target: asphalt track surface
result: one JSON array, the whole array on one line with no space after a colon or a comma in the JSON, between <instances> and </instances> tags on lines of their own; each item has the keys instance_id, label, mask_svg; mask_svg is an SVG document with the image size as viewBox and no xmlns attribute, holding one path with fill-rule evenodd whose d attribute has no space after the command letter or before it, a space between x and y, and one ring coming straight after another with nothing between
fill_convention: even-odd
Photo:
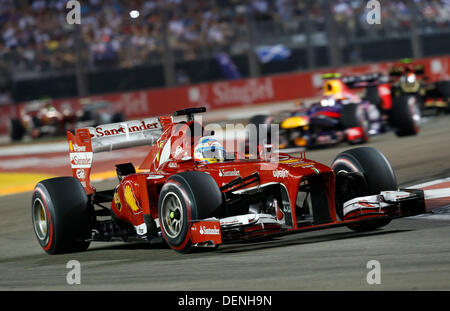
<instances>
[{"instance_id":1,"label":"asphalt track surface","mask_svg":"<svg viewBox=\"0 0 450 311\"><path fill-rule=\"evenodd\" d=\"M222 246L213 251L203 251L185 255L179 254L163 245L151 246L144 243L93 243L86 252L51 256L44 253L35 238L31 223L30 192L0 197L0 290L177 290L181 291L202 290L263 290L267 291L288 290L450 290L450 220L428 218L412 218L395 220L385 227L371 233L356 233L344 227L287 236L254 244L241 244ZM422 132L416 137L397 138L390 133L373 138L369 145L381 150L391 162L401 186L407 186L426 181L450 176L450 116L442 116L424 123ZM307 152L307 157L330 164L338 152L350 148L345 143L337 147ZM81 265L81 285L68 285L66 279L69 269L65 266L69 260L78 260ZM381 284L369 285L366 280L369 270L366 265L371 260L378 260L381 266ZM113 185L114 180L97 184L98 189L105 189Z\"/></svg>"}]
</instances>

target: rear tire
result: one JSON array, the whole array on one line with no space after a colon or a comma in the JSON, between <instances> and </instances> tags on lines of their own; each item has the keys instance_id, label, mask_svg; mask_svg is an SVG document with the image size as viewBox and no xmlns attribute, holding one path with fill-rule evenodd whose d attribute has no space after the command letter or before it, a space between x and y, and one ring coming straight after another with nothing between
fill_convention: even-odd
<instances>
[{"instance_id":1,"label":"rear tire","mask_svg":"<svg viewBox=\"0 0 450 311\"><path fill-rule=\"evenodd\" d=\"M360 143L364 143L369 141L369 136L368 131L369 127L369 123L362 105L358 104L347 104L343 105L341 115L341 123L344 129L347 129L356 127L360 127L363 132L362 138L357 140L349 141L349 143L353 144Z\"/></svg>"},{"instance_id":2,"label":"rear tire","mask_svg":"<svg viewBox=\"0 0 450 311\"><path fill-rule=\"evenodd\" d=\"M91 243L87 240L91 237L90 214L88 206L88 198L80 182L76 179L72 177L57 177L39 182L36 186L32 195L32 221L34 230L39 243L46 253L51 254L78 252L86 250Z\"/></svg>"},{"instance_id":3,"label":"rear tire","mask_svg":"<svg viewBox=\"0 0 450 311\"><path fill-rule=\"evenodd\" d=\"M394 99L394 101L390 117L390 122L392 126L396 129L396 134L401 137L403 136L416 135L420 130L420 125L419 125L421 117L420 100L418 96L414 95L402 95Z\"/></svg>"},{"instance_id":4,"label":"rear tire","mask_svg":"<svg viewBox=\"0 0 450 311\"><path fill-rule=\"evenodd\" d=\"M11 119L10 137L12 141L21 141L25 133L25 129L19 119Z\"/></svg>"},{"instance_id":5,"label":"rear tire","mask_svg":"<svg viewBox=\"0 0 450 311\"><path fill-rule=\"evenodd\" d=\"M363 174L367 185L364 190L358 190L358 193L354 193L344 199L349 200L355 197L378 194L382 191L389 190L395 190L398 188L395 174L390 164L384 155L379 151L371 147L359 147L342 152L333 160L332 168L336 175L341 170L348 172L359 172ZM370 231L386 225L390 222L390 219L380 219L358 224L347 226L351 229L357 231ZM343 214L343 204L342 200L336 200L336 211L341 220L345 218ZM336 197L343 194L336 193Z\"/></svg>"},{"instance_id":6,"label":"rear tire","mask_svg":"<svg viewBox=\"0 0 450 311\"><path fill-rule=\"evenodd\" d=\"M438 81L435 83L438 91L442 96L443 97L447 99L450 99L450 81Z\"/></svg>"},{"instance_id":7,"label":"rear tire","mask_svg":"<svg viewBox=\"0 0 450 311\"><path fill-rule=\"evenodd\" d=\"M450 81L440 81L436 82L436 87L442 98L447 104L447 107L443 109L446 113L450 113Z\"/></svg>"},{"instance_id":8,"label":"rear tire","mask_svg":"<svg viewBox=\"0 0 450 311\"><path fill-rule=\"evenodd\" d=\"M222 194L216 182L210 175L200 172L183 172L171 176L166 182L161 190L158 204L158 208L160 227L164 238L170 247L181 253L187 253L191 251L192 245L190 238L191 221L199 220L211 217L215 215L222 204Z\"/></svg>"}]
</instances>

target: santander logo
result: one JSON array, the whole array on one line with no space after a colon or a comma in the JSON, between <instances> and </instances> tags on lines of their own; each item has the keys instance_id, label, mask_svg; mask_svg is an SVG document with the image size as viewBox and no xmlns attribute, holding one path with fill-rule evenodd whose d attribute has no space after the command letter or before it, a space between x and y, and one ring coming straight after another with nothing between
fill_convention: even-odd
<instances>
[{"instance_id":1,"label":"santander logo","mask_svg":"<svg viewBox=\"0 0 450 311\"><path fill-rule=\"evenodd\" d=\"M118 128L111 127L105 126L99 126L95 128L96 136L99 137L116 135L125 134L127 133L127 129L122 126ZM138 132L146 130L156 129L159 127L157 123L146 123L142 120L140 124L133 125L128 127L128 132L131 133Z\"/></svg>"},{"instance_id":2,"label":"santander logo","mask_svg":"<svg viewBox=\"0 0 450 311\"><path fill-rule=\"evenodd\" d=\"M219 172L219 177L236 177L240 176L240 171L239 171L234 168L232 171L227 171L224 169L220 169Z\"/></svg>"},{"instance_id":3,"label":"santander logo","mask_svg":"<svg viewBox=\"0 0 450 311\"><path fill-rule=\"evenodd\" d=\"M92 164L93 154L92 152L71 152L73 153L69 153L70 157L71 167L74 168L90 168Z\"/></svg>"},{"instance_id":4,"label":"santander logo","mask_svg":"<svg viewBox=\"0 0 450 311\"><path fill-rule=\"evenodd\" d=\"M200 234L205 235L220 235L220 230L218 229L214 226L214 228L207 228L204 226L200 226Z\"/></svg>"}]
</instances>

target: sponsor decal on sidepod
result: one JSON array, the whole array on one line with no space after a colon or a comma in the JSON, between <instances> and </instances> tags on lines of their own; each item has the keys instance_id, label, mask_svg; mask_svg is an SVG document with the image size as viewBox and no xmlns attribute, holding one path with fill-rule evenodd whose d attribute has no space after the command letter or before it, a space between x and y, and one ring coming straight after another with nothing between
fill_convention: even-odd
<instances>
[{"instance_id":1,"label":"sponsor decal on sidepod","mask_svg":"<svg viewBox=\"0 0 450 311\"><path fill-rule=\"evenodd\" d=\"M233 169L233 171L227 171L224 169L220 169L219 172L219 176L222 177L236 177L240 176L240 171Z\"/></svg>"},{"instance_id":2,"label":"sponsor decal on sidepod","mask_svg":"<svg viewBox=\"0 0 450 311\"><path fill-rule=\"evenodd\" d=\"M282 170L277 170L273 171L273 177L278 178L285 178L289 176L289 171L288 171L284 169Z\"/></svg>"}]
</instances>

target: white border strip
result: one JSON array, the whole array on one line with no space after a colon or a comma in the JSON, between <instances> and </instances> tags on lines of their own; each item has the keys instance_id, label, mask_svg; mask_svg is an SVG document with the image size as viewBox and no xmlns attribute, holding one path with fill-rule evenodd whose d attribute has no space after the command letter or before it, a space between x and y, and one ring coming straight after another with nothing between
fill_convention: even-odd
<instances>
[{"instance_id":1,"label":"white border strip","mask_svg":"<svg viewBox=\"0 0 450 311\"><path fill-rule=\"evenodd\" d=\"M424 190L425 200L429 200L443 198L449 198L449 204L442 207L450 212L450 187L434 189ZM406 219L424 219L431 220L450 221L450 214L446 213L441 213L431 214L428 213L405 218ZM441 183L450 182L450 177L446 178L435 180L427 182L417 185L408 187L409 188L422 188L432 186Z\"/></svg>"},{"instance_id":2,"label":"white border strip","mask_svg":"<svg viewBox=\"0 0 450 311\"><path fill-rule=\"evenodd\" d=\"M30 144L18 145L14 146L0 147L0 157L7 156L18 156L34 154L59 153L58 152L69 152L69 145L67 141L62 141L64 142L44 143Z\"/></svg>"},{"instance_id":3,"label":"white border strip","mask_svg":"<svg viewBox=\"0 0 450 311\"><path fill-rule=\"evenodd\" d=\"M422 188L432 186L437 184L446 182L450 182L450 177L448 177L446 178L440 179L431 181L416 185L412 186L408 186L407 188L412 189L418 188Z\"/></svg>"},{"instance_id":4,"label":"white border strip","mask_svg":"<svg viewBox=\"0 0 450 311\"><path fill-rule=\"evenodd\" d=\"M425 201L426 200L443 198L449 198L449 205L450 203L450 188L440 188L442 189L438 189L424 190Z\"/></svg>"}]
</instances>

